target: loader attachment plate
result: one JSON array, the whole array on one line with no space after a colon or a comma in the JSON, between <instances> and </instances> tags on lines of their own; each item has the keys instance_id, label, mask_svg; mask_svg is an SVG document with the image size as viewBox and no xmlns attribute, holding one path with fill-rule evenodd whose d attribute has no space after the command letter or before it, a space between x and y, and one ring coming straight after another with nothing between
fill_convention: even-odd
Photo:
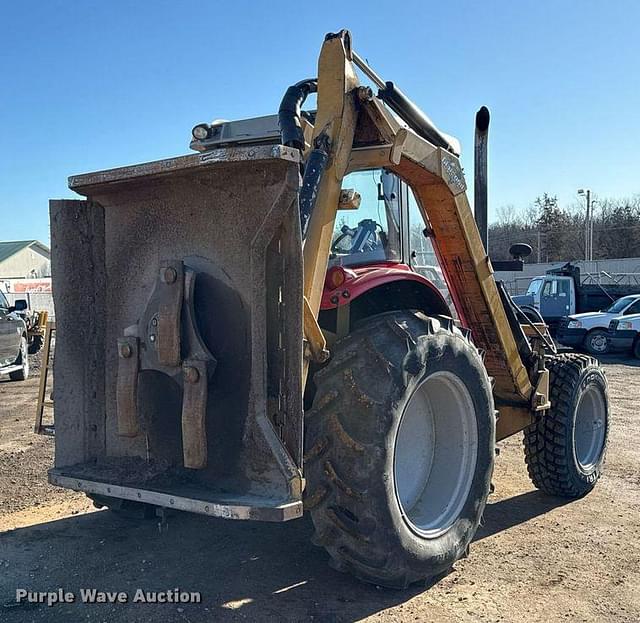
<instances>
[{"instance_id":1,"label":"loader attachment plate","mask_svg":"<svg viewBox=\"0 0 640 623\"><path fill-rule=\"evenodd\" d=\"M167 489L144 489L133 486L116 485L82 478L80 475L72 475L62 470L54 469L49 472L49 482L54 485L93 495L118 498L161 507L229 519L269 521L280 522L302 517L303 505L301 501L287 501L269 500L259 496L222 494L214 495L208 492L192 488L181 487L178 492Z\"/></svg>"},{"instance_id":2,"label":"loader attachment plate","mask_svg":"<svg viewBox=\"0 0 640 623\"><path fill-rule=\"evenodd\" d=\"M191 499L193 503L245 508L297 508L302 496L302 404L303 284L298 194L300 182L298 152L282 146L266 145L228 148L69 178L70 187L88 199L51 201L54 292L57 318L56 395L56 424L61 434L56 440L56 466L51 475L52 482L92 492L99 485L113 489L111 495L153 497L152 503ZM253 511L229 511L229 516L255 518ZM288 512L273 511L282 520Z\"/></svg>"}]
</instances>

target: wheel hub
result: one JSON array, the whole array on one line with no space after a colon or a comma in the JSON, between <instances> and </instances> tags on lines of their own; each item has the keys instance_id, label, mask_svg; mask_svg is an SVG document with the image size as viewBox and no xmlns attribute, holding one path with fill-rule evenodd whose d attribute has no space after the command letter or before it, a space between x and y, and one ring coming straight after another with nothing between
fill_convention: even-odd
<instances>
[{"instance_id":1,"label":"wheel hub","mask_svg":"<svg viewBox=\"0 0 640 623\"><path fill-rule=\"evenodd\" d=\"M596 334L590 339L592 350L600 353L605 351L607 347L607 339L605 335L600 334Z\"/></svg>"}]
</instances>

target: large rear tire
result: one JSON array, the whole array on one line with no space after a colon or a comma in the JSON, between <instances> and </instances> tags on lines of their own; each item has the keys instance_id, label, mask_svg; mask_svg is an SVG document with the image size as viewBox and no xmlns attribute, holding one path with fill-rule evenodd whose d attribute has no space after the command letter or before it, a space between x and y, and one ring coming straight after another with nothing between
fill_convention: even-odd
<instances>
[{"instance_id":1,"label":"large rear tire","mask_svg":"<svg viewBox=\"0 0 640 623\"><path fill-rule=\"evenodd\" d=\"M313 542L326 548L336 569L353 573L363 581L398 589L445 572L466 552L480 522L490 489L494 458L495 414L490 381L478 350L450 319L435 319L411 312L394 312L370 318L348 336L335 344L331 362L314 376L317 389L312 409L306 416L305 450L306 510L310 510L316 531Z\"/></svg>"},{"instance_id":2,"label":"large rear tire","mask_svg":"<svg viewBox=\"0 0 640 623\"><path fill-rule=\"evenodd\" d=\"M584 355L570 353L548 357L547 364L550 374L550 391L551 409L535 423L526 429L524 435L525 457L530 478L537 488L549 494L567 498L579 498L590 492L594 487L601 474L607 446L609 426L609 406L607 382L603 372L594 358Z\"/></svg>"}]
</instances>

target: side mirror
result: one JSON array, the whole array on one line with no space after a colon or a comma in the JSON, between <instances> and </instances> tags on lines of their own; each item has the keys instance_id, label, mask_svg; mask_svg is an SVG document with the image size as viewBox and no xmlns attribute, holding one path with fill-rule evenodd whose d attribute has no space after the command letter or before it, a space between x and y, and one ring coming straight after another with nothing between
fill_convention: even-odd
<instances>
[{"instance_id":1,"label":"side mirror","mask_svg":"<svg viewBox=\"0 0 640 623\"><path fill-rule=\"evenodd\" d=\"M24 299L17 299L14 303L13 307L13 311L23 311L28 309L28 305L26 300Z\"/></svg>"}]
</instances>

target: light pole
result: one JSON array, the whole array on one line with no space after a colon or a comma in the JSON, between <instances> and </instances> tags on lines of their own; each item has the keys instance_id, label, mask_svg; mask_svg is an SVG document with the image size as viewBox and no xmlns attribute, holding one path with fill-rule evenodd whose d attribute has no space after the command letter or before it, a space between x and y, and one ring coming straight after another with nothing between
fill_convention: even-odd
<instances>
[{"instance_id":1,"label":"light pole","mask_svg":"<svg viewBox=\"0 0 640 623\"><path fill-rule=\"evenodd\" d=\"M590 261L592 258L592 249L591 245L592 241L591 224L591 189L579 189L576 193L580 196L586 196L586 208L585 231L585 261Z\"/></svg>"},{"instance_id":2,"label":"light pole","mask_svg":"<svg viewBox=\"0 0 640 623\"><path fill-rule=\"evenodd\" d=\"M594 248L593 244L594 236L594 220L595 205L599 201L592 199L590 208L590 258L592 262L594 258Z\"/></svg>"}]
</instances>

